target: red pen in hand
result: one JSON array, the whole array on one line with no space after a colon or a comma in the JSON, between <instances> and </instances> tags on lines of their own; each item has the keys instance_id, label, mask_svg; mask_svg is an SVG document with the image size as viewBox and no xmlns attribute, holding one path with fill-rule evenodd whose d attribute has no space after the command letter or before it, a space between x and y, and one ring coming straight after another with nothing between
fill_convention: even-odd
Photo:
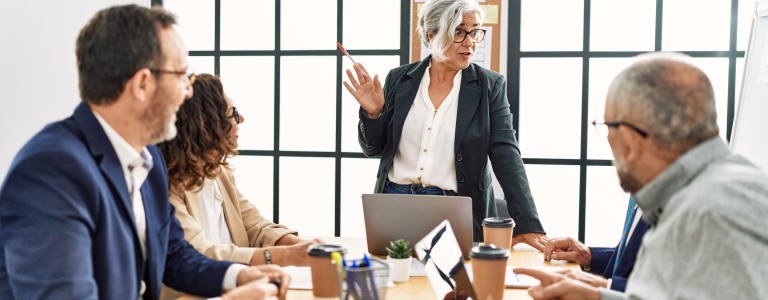
<instances>
[{"instance_id":1,"label":"red pen in hand","mask_svg":"<svg viewBox=\"0 0 768 300\"><path fill-rule=\"evenodd\" d=\"M337 41L337 45L340 50L341 50L355 65L356 63L341 44L338 42Z\"/></svg>"}]
</instances>

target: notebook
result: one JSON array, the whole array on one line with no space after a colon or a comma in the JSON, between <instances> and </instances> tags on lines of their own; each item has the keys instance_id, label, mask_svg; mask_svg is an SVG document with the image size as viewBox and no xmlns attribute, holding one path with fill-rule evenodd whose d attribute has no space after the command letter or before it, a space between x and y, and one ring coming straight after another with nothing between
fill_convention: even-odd
<instances>
[{"instance_id":1,"label":"notebook","mask_svg":"<svg viewBox=\"0 0 768 300\"><path fill-rule=\"evenodd\" d=\"M466 259L473 245L472 224L472 202L470 197L458 196L416 195L391 194L363 194L362 200L368 252L375 255L388 255L385 249L392 240L405 239L413 245L420 240L444 220L449 220L455 233L462 254Z\"/></svg>"}]
</instances>

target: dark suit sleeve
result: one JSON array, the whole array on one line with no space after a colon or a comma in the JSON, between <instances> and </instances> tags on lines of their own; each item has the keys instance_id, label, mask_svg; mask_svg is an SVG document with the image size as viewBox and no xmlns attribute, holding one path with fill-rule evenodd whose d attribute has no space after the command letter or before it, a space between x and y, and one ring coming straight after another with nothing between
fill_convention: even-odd
<instances>
[{"instance_id":1,"label":"dark suit sleeve","mask_svg":"<svg viewBox=\"0 0 768 300\"><path fill-rule=\"evenodd\" d=\"M381 116L377 119L368 118L367 114L362 107L359 110L358 139L360 146L364 154L369 157L377 157L381 155L385 146L386 140L386 135L385 131L388 123L392 116L392 105L386 99L394 96L386 92L392 85L391 78L392 72L389 72L385 80L385 84L383 88L385 92L385 104Z\"/></svg>"},{"instance_id":2,"label":"dark suit sleeve","mask_svg":"<svg viewBox=\"0 0 768 300\"><path fill-rule=\"evenodd\" d=\"M618 291L623 292L626 290L627 277L614 276L612 277L611 278L611 284L609 288L609 289Z\"/></svg>"},{"instance_id":3,"label":"dark suit sleeve","mask_svg":"<svg viewBox=\"0 0 768 300\"><path fill-rule=\"evenodd\" d=\"M208 297L218 296L222 294L222 280L227 269L233 263L224 261L216 261L209 258L200 253L191 246L184 238L183 231L178 221L174 216L175 211L171 207L167 261L166 262L163 282L170 287L191 294Z\"/></svg>"},{"instance_id":4,"label":"dark suit sleeve","mask_svg":"<svg viewBox=\"0 0 768 300\"><path fill-rule=\"evenodd\" d=\"M175 216L175 209L170 203L166 192L161 198L164 209L167 213L163 220L167 220L160 228L168 231L166 262L164 268L163 283L170 287L183 292L206 297L212 297L222 295L223 278L227 270L232 263L225 261L217 261L209 258L200 253L190 244L185 240L183 230L178 220ZM161 167L157 171L163 175L164 182L167 182L165 161L157 148L153 146L149 148L156 161L155 167Z\"/></svg>"},{"instance_id":5,"label":"dark suit sleeve","mask_svg":"<svg viewBox=\"0 0 768 300\"><path fill-rule=\"evenodd\" d=\"M91 212L99 208L88 205L87 201L98 197L96 190L89 187L94 176L93 171L82 167L73 156L60 153L40 153L19 161L12 168L0 193L0 235L4 252L0 253L6 264L8 277L3 279L0 289L11 289L2 291L2 295L10 295L11 290L15 299L98 299L97 285L94 278L91 250L93 246L91 236L95 230L95 224Z\"/></svg>"},{"instance_id":6,"label":"dark suit sleeve","mask_svg":"<svg viewBox=\"0 0 768 300\"><path fill-rule=\"evenodd\" d=\"M613 255L616 248L600 247L590 247L591 253L591 257L590 272L601 275L605 276L606 278L610 278L610 274L606 274L605 272L608 266L612 266L614 263Z\"/></svg>"},{"instance_id":7,"label":"dark suit sleeve","mask_svg":"<svg viewBox=\"0 0 768 300\"><path fill-rule=\"evenodd\" d=\"M506 94L506 82L503 76L498 76L491 86L489 103L490 123L490 137L489 156L495 174L504 192L507 203L507 210L516 223L514 235L529 233L545 233L539 220L536 208L531 193L512 123L512 115L509 108L510 106Z\"/></svg>"}]
</instances>

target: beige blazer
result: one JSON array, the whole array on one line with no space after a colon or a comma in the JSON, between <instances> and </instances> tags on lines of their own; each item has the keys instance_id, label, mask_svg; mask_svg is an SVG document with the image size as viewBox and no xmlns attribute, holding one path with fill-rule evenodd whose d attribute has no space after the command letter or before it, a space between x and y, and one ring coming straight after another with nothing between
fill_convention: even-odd
<instances>
[{"instance_id":1,"label":"beige blazer","mask_svg":"<svg viewBox=\"0 0 768 300\"><path fill-rule=\"evenodd\" d=\"M231 169L222 166L220 173L215 179L220 188L223 199L223 212L234 244L215 244L209 240L201 225L206 222L199 196L199 187L186 191L182 197L175 195L170 195L170 201L175 209L175 214L183 229L185 238L194 248L208 257L218 260L226 260L248 265L256 247L265 247L275 245L276 241L288 234L296 234L298 233L264 218L257 209L240 193L235 184L234 175ZM183 295L163 285L161 299L174 299Z\"/></svg>"},{"instance_id":2,"label":"beige blazer","mask_svg":"<svg viewBox=\"0 0 768 300\"><path fill-rule=\"evenodd\" d=\"M200 252L209 257L218 260L226 260L245 264L249 264L251 257L255 251L254 247L263 247L275 245L276 241L288 234L298 234L282 225L276 224L262 216L256 207L251 204L239 191L236 187L232 170L222 166L220 173L215 179L221 191L223 199L223 211L234 245L215 244L209 241L201 225L205 223L205 216L202 210L201 200L198 193L199 189L194 189L185 192L183 198L174 195L170 195L170 201L176 210L175 214L182 226L186 240Z\"/></svg>"}]
</instances>

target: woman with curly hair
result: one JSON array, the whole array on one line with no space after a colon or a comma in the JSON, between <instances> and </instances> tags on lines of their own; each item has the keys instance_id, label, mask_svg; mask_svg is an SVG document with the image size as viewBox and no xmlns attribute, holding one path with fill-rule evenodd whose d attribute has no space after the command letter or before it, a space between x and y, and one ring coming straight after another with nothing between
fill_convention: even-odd
<instances>
[{"instance_id":1,"label":"woman with curly hair","mask_svg":"<svg viewBox=\"0 0 768 300\"><path fill-rule=\"evenodd\" d=\"M220 260L227 260L252 265L270 264L307 266L307 247L319 241L307 241L297 237L297 232L264 218L259 212L237 189L232 171L226 159L236 154L238 125L246 120L232 104L231 100L224 92L223 85L218 77L210 74L199 74L193 84L194 95L182 105L177 113L176 125L178 132L176 139L158 144L167 162L171 203L176 208L176 216L184 229L185 237L197 250L209 257Z\"/></svg>"}]
</instances>

